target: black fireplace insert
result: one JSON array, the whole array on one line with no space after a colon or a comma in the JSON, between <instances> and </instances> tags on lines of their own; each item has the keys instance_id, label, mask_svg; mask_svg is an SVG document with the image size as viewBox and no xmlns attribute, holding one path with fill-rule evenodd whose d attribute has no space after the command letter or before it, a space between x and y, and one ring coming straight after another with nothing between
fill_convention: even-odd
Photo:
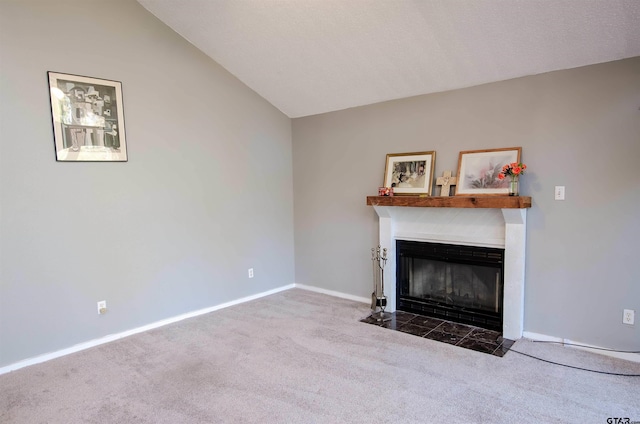
<instances>
[{"instance_id":1,"label":"black fireplace insert","mask_svg":"<svg viewBox=\"0 0 640 424\"><path fill-rule=\"evenodd\" d=\"M396 261L397 309L418 314L472 325L501 332L503 319L504 249L485 247L456 245L413 241L396 240Z\"/></svg>"}]
</instances>

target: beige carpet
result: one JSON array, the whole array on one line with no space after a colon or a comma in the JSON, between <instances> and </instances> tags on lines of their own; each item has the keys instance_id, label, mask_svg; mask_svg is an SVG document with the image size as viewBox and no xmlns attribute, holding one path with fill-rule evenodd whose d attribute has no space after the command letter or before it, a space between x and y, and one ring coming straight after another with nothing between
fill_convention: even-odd
<instances>
[{"instance_id":1,"label":"beige carpet","mask_svg":"<svg viewBox=\"0 0 640 424\"><path fill-rule=\"evenodd\" d=\"M552 365L510 352L501 358L358 322L369 313L366 305L296 289L184 321L0 376L0 423L478 423L606 423L608 417L629 417L631 421L640 421L640 378L603 375ZM619 360L570 348L520 340L512 349L575 366L620 373L640 374L640 364Z\"/></svg>"}]
</instances>

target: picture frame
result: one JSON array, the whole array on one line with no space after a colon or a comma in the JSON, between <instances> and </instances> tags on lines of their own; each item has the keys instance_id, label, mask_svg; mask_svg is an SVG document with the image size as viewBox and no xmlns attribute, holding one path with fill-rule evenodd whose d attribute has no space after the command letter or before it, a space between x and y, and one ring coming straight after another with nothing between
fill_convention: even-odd
<instances>
[{"instance_id":1,"label":"picture frame","mask_svg":"<svg viewBox=\"0 0 640 424\"><path fill-rule=\"evenodd\" d=\"M48 71L48 76L55 151L57 161L83 162L88 161L127 162L128 158L125 130L122 88L122 82Z\"/></svg>"},{"instance_id":2,"label":"picture frame","mask_svg":"<svg viewBox=\"0 0 640 424\"><path fill-rule=\"evenodd\" d=\"M457 185L456 186L455 195L460 196L509 195L509 179L499 179L498 177L504 165L514 162L521 162L521 147L504 148L479 150L463 151L459 153Z\"/></svg>"},{"instance_id":3,"label":"picture frame","mask_svg":"<svg viewBox=\"0 0 640 424\"><path fill-rule=\"evenodd\" d=\"M395 153L386 155L386 162L383 186L393 188L394 195L431 195L435 163L435 151L424 151L426 152Z\"/></svg>"}]
</instances>

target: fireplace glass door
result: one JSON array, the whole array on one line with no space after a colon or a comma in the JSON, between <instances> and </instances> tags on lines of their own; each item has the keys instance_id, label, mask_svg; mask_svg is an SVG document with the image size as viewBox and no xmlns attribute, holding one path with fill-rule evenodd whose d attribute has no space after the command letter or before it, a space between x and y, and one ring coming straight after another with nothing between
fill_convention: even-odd
<instances>
[{"instance_id":1,"label":"fireplace glass door","mask_svg":"<svg viewBox=\"0 0 640 424\"><path fill-rule=\"evenodd\" d=\"M502 330L503 279L503 269L504 249L397 240L397 309L452 321L475 325L498 331Z\"/></svg>"}]
</instances>

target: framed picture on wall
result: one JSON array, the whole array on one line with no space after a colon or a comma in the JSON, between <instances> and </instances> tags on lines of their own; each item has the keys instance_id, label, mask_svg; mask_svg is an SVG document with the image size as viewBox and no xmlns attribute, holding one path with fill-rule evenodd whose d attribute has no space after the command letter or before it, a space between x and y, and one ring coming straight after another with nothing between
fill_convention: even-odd
<instances>
[{"instance_id":1,"label":"framed picture on wall","mask_svg":"<svg viewBox=\"0 0 640 424\"><path fill-rule=\"evenodd\" d=\"M463 151L459 153L458 174L458 179L456 187L456 195L468 196L487 195L509 195L508 180L504 179L499 179L498 177L504 165L515 162L520 162L521 151L521 147L512 147L510 148L489 149L483 150Z\"/></svg>"},{"instance_id":2,"label":"framed picture on wall","mask_svg":"<svg viewBox=\"0 0 640 424\"><path fill-rule=\"evenodd\" d=\"M425 152L401 153L387 154L386 159L384 182L384 187L393 187L393 191L394 195L431 195L435 161L435 151L429 151Z\"/></svg>"},{"instance_id":3,"label":"framed picture on wall","mask_svg":"<svg viewBox=\"0 0 640 424\"><path fill-rule=\"evenodd\" d=\"M56 161L128 161L125 132L122 93L122 87L120 82L82 76L48 72L51 109L56 157Z\"/></svg>"}]
</instances>

